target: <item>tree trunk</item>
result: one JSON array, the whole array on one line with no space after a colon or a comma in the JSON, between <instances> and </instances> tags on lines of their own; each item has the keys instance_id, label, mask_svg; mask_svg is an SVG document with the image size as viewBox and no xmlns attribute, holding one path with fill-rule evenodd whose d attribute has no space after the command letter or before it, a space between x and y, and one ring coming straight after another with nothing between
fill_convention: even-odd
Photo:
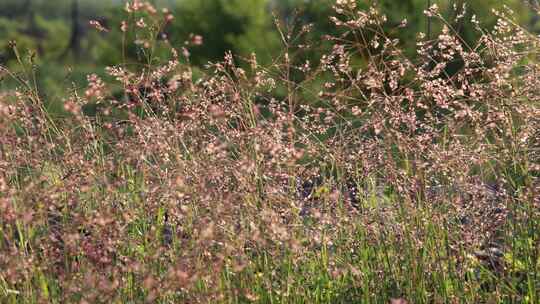
<instances>
[{"instance_id":1,"label":"tree trunk","mask_svg":"<svg viewBox=\"0 0 540 304\"><path fill-rule=\"evenodd\" d=\"M538 33L538 30L535 28L539 20L540 22L540 6L538 2L538 0L529 0L529 4L532 12L532 15L529 21L529 29L533 32Z\"/></svg>"},{"instance_id":2,"label":"tree trunk","mask_svg":"<svg viewBox=\"0 0 540 304\"><path fill-rule=\"evenodd\" d=\"M79 59L81 55L81 30L79 22L79 5L78 0L72 0L71 11L71 17L72 25L70 41L66 50L63 55L66 55L70 51L74 54L75 59Z\"/></svg>"}]
</instances>

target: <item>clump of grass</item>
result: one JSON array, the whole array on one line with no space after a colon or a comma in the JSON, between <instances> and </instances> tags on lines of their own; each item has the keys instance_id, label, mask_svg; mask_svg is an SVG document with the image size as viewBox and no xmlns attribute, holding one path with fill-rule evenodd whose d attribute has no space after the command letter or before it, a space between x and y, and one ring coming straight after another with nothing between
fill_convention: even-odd
<instances>
[{"instance_id":1,"label":"clump of grass","mask_svg":"<svg viewBox=\"0 0 540 304\"><path fill-rule=\"evenodd\" d=\"M302 61L302 42L310 28L277 28L283 38L284 52L271 66L258 65L255 53L250 59L227 54L222 62L209 64L196 78L189 62L189 45L201 41L192 37L180 51L155 37L172 18L168 11L159 12L147 2L129 2L122 32L132 32L143 61L140 65L122 64L106 68L107 78L89 75L87 89L72 92L64 101L66 116L52 118L31 79L1 68L21 84L16 90L0 95L0 299L5 303L65 302L258 303L421 303L538 302L539 239L539 125L537 38L515 24L507 13L500 13L496 28L489 31L476 25L481 36L476 45L466 45L433 6L427 13L446 25L435 40L418 39L418 57L408 59L400 49L400 42L384 31L386 18L375 9L360 11L353 1L337 1L332 19L339 31L338 37L325 37L333 46L317 65ZM158 63L164 53L171 57ZM458 61L459 69L449 68Z\"/></svg>"}]
</instances>

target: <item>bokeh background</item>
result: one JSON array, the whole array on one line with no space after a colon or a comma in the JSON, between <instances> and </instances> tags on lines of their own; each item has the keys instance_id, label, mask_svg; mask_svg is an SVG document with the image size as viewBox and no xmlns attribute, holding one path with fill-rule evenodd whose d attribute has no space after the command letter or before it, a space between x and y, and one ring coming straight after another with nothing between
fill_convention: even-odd
<instances>
[{"instance_id":1,"label":"bokeh background","mask_svg":"<svg viewBox=\"0 0 540 304\"><path fill-rule=\"evenodd\" d=\"M12 47L14 41L22 57L31 55L34 66L38 89L48 102L61 99L68 89L76 89L85 86L87 73L103 74L103 67L118 64L125 60L122 53L122 34L118 26L126 16L124 9L125 1L117 0L0 0L0 64L16 71L20 68ZM316 44L324 35L334 31L329 19L332 14L333 1L329 0L155 0L150 2L161 8L169 8L175 18L164 30L171 44L180 47L192 35L202 35L204 44L191 49L191 64L202 67L209 61L217 61L223 58L224 53L229 50L239 56L247 56L254 51L262 63L268 64L282 52L283 48L276 26L276 19L284 26L314 24L311 37ZM495 19L492 8L503 10L507 7L515 12L516 21L533 32L540 32L537 0L379 0L378 4L389 19L389 26L398 25L406 18L408 26L392 34L399 38L410 53L414 53L417 32L428 32L428 23L424 11L430 3L438 5L451 22L461 7L466 6L466 16L454 25L466 40L472 40L480 34L468 22L474 14L485 29L493 26ZM328 46L322 43L309 54L311 62L317 62L319 54ZM98 20L109 32L99 32L90 26L90 20ZM135 59L138 55L135 46L129 46L125 56ZM5 90L15 85L3 76L0 88ZM430 31L435 35L441 25L433 20ZM371 5L375 1L357 1L361 7Z\"/></svg>"}]
</instances>

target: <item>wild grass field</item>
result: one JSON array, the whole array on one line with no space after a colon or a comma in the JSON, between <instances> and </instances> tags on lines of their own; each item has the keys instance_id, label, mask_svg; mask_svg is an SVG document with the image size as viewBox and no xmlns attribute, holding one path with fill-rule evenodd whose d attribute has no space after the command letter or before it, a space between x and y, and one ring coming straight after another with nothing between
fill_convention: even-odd
<instances>
[{"instance_id":1,"label":"wild grass field","mask_svg":"<svg viewBox=\"0 0 540 304\"><path fill-rule=\"evenodd\" d=\"M392 27L376 8L362 10L351 0L336 0L333 22L337 34L310 38L310 27L276 22L284 50L270 65L259 65L256 53L247 58L228 53L221 62L209 63L205 69L194 69L189 60L191 46L201 44L201 37L189 36L184 46L172 46L160 33L173 16L139 0L128 3L121 28L125 45L136 45L140 62L121 62L105 69L107 76L89 75L86 89L67 87L65 100L47 101L36 87L33 56L11 44L21 66L15 70L0 66L1 75L17 85L0 93L0 303L501 303L540 303L540 67L539 62L540 38L517 24L509 11L494 12L498 18L495 28L487 28L473 19L465 22L477 30L479 39L473 44L467 43L433 5L424 13L444 26L440 32L418 35L416 56L405 55L393 33L408 25L406 21ZM325 43L331 46L318 62L307 62L305 54ZM63 104L62 112L50 110L52 101ZM106 32L110 29L93 21L96 31Z\"/></svg>"}]
</instances>

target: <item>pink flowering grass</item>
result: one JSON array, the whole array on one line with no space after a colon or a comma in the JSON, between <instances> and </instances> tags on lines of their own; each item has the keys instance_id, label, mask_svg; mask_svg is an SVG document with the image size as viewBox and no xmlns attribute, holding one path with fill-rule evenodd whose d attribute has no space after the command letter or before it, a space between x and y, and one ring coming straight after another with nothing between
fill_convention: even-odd
<instances>
[{"instance_id":1,"label":"pink flowering grass","mask_svg":"<svg viewBox=\"0 0 540 304\"><path fill-rule=\"evenodd\" d=\"M362 12L353 1L337 1L332 19L339 34L308 42L310 27L286 28L277 24L284 50L268 67L258 64L256 54L246 58L227 53L222 62L211 63L202 71L189 65L190 46L204 44L204 38L193 34L180 49L173 48L159 33L174 17L166 10L159 11L147 2L135 1L126 4L126 20L119 25L127 44L134 43L144 55L139 63L123 62L105 69L106 76L88 75L88 87L68 93L63 103L66 116L52 117L33 83L30 62L19 56L23 76L0 66L1 72L18 81L18 89L0 94L0 302L5 303L386 303L537 303L540 286L539 225L540 175L539 38L513 22L511 12L497 12L499 20L492 30L473 22L480 37L473 46L464 42L434 6L425 13L445 26L430 40L419 33L417 55L409 59L400 48L401 42L387 32L386 17L373 8ZM302 54L323 41L333 46L317 62L304 61ZM94 21L93 26L105 33L110 31Z\"/></svg>"}]
</instances>

